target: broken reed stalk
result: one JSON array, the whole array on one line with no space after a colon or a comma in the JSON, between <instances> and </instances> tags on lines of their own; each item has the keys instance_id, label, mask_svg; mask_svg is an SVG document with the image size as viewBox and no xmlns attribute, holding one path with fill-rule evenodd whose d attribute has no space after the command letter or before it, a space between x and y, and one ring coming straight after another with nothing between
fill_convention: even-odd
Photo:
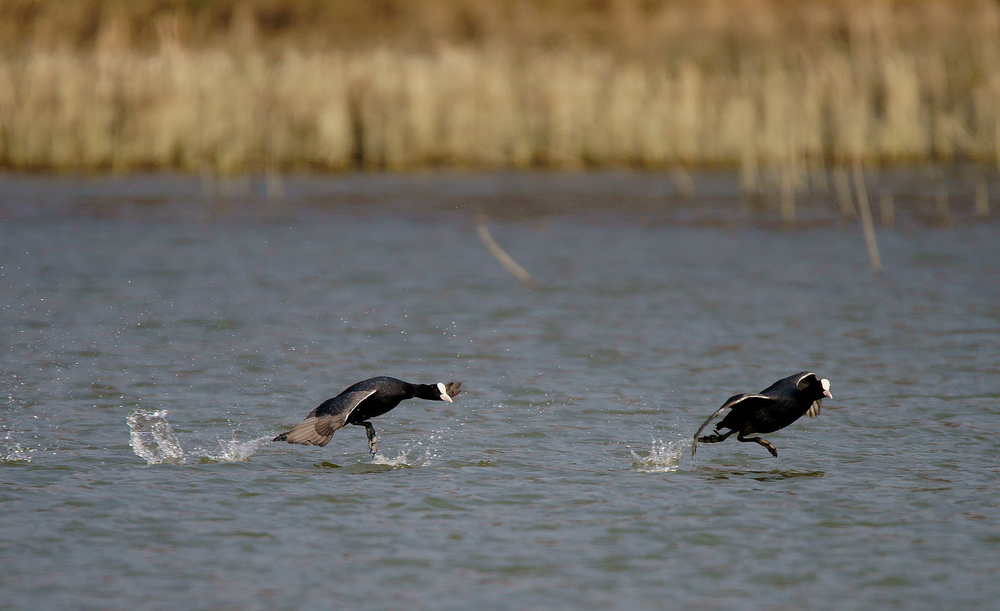
<instances>
[{"instance_id":1,"label":"broken reed stalk","mask_svg":"<svg viewBox=\"0 0 1000 611\"><path fill-rule=\"evenodd\" d=\"M849 180L846 172L843 168L839 167L833 171L833 177L835 189L842 214L846 218L853 218L855 214L855 210L851 196Z\"/></svg>"},{"instance_id":2,"label":"broken reed stalk","mask_svg":"<svg viewBox=\"0 0 1000 611\"><path fill-rule=\"evenodd\" d=\"M989 206L987 186L985 180L980 178L976 185L975 202L975 215L981 218L985 218L989 216Z\"/></svg>"},{"instance_id":3,"label":"broken reed stalk","mask_svg":"<svg viewBox=\"0 0 1000 611\"><path fill-rule=\"evenodd\" d=\"M882 272L882 267L877 246L869 204L861 166L859 161L855 160L853 169L855 188L857 192L858 204L864 236L869 257L874 271L879 274Z\"/></svg>"},{"instance_id":4,"label":"broken reed stalk","mask_svg":"<svg viewBox=\"0 0 1000 611\"><path fill-rule=\"evenodd\" d=\"M536 286L537 284L533 277L511 257L506 253L492 237L487 227L483 218L478 218L476 226L476 231L479 238L487 249L498 261L498 262L521 282L531 286Z\"/></svg>"},{"instance_id":5,"label":"broken reed stalk","mask_svg":"<svg viewBox=\"0 0 1000 611\"><path fill-rule=\"evenodd\" d=\"M879 205L882 225L888 227L892 227L895 223L894 203L892 193L887 189L880 190Z\"/></svg>"}]
</instances>

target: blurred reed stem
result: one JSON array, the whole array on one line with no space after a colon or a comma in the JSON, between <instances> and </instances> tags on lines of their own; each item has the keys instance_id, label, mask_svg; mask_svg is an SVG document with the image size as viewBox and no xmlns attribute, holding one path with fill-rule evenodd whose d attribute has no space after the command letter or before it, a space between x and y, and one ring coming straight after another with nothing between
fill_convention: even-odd
<instances>
[{"instance_id":1,"label":"blurred reed stem","mask_svg":"<svg viewBox=\"0 0 1000 611\"><path fill-rule=\"evenodd\" d=\"M895 224L895 215L893 195L888 189L883 189L880 191L879 204L881 219L881 224L885 227L893 227Z\"/></svg>"},{"instance_id":2,"label":"blurred reed stem","mask_svg":"<svg viewBox=\"0 0 1000 611\"><path fill-rule=\"evenodd\" d=\"M867 250L873 270L877 275L883 271L876 240L863 172L860 162L854 161L853 172L855 187L857 193L858 205L863 232Z\"/></svg>"},{"instance_id":3,"label":"blurred reed stem","mask_svg":"<svg viewBox=\"0 0 1000 611\"><path fill-rule=\"evenodd\" d=\"M980 177L976 185L974 207L974 211L975 215L981 218L989 217L989 206L988 191L986 183L984 179Z\"/></svg>"}]
</instances>

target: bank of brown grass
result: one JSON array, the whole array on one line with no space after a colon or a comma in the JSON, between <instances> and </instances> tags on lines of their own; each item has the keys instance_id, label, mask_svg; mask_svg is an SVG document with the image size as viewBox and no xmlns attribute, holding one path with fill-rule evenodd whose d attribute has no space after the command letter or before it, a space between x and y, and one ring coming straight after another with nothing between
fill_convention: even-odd
<instances>
[{"instance_id":1,"label":"bank of brown grass","mask_svg":"<svg viewBox=\"0 0 1000 611\"><path fill-rule=\"evenodd\" d=\"M164 168L228 172L298 168L557 167L740 164L749 180L767 168L781 168L786 183L813 167L859 159L883 163L958 158L997 161L1000 150L1000 10L990 2L788 2L777 0L686 2L563 0L497 3L480 0L340 2L97 2L65 0L61 3L10 0L0 15L0 119L0 165L13 168L88 169Z\"/></svg>"}]
</instances>

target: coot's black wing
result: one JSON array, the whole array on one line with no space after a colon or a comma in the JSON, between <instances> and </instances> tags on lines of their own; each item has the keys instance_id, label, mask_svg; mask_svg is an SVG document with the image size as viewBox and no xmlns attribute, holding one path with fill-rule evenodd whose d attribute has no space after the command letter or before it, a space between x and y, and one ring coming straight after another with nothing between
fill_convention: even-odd
<instances>
[{"instance_id":1,"label":"coot's black wing","mask_svg":"<svg viewBox=\"0 0 1000 611\"><path fill-rule=\"evenodd\" d=\"M692 458L694 457L696 450L698 439L704 428L714 419L727 409L739 409L744 406L748 408L761 400L771 402L772 398L759 394L753 394L741 393L732 397L706 419L696 432L693 438L692 445Z\"/></svg>"},{"instance_id":2,"label":"coot's black wing","mask_svg":"<svg viewBox=\"0 0 1000 611\"><path fill-rule=\"evenodd\" d=\"M306 418L289 431L275 438L275 441L285 441L289 443L310 444L322 447L328 443L336 430L343 427L352 411L363 401L376 392L378 388L371 388L363 390L347 391L335 397L326 401L309 413Z\"/></svg>"}]
</instances>

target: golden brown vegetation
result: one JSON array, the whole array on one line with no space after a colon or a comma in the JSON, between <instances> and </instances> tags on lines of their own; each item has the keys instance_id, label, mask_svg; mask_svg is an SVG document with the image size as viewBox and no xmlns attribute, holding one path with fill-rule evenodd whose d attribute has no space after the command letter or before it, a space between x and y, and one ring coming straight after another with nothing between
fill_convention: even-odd
<instances>
[{"instance_id":1,"label":"golden brown vegetation","mask_svg":"<svg viewBox=\"0 0 1000 611\"><path fill-rule=\"evenodd\" d=\"M881 163L949 159L997 160L1000 152L1000 8L992 2L914 0L907 2L748 0L549 0L494 2L487 0L220 1L138 0L127 2L6 0L0 16L0 166L31 169L109 169L163 168L228 172L300 168L545 167L739 165L750 182L764 168L779 168L791 184L807 168L862 160Z\"/></svg>"}]
</instances>

